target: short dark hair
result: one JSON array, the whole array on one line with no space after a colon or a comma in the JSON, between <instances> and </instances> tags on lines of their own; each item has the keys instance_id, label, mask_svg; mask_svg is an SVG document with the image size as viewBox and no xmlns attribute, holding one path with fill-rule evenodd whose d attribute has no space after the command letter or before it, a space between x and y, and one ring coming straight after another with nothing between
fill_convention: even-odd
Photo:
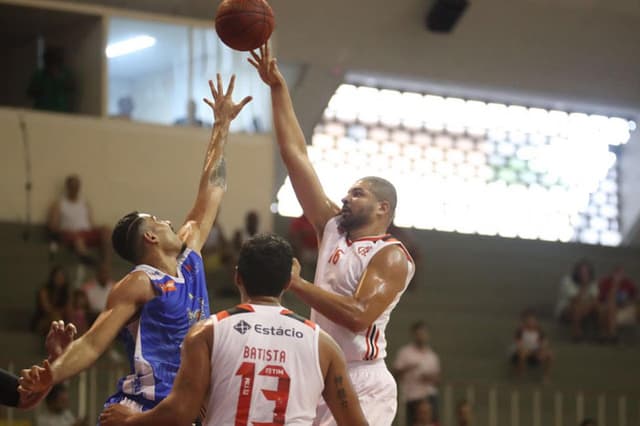
<instances>
[{"instance_id":1,"label":"short dark hair","mask_svg":"<svg viewBox=\"0 0 640 426\"><path fill-rule=\"evenodd\" d=\"M571 277L573 282L580 285L580 269L584 266L588 267L589 277L589 281L593 281L595 277L595 269L592 263L588 259L584 258L579 260L574 264Z\"/></svg>"},{"instance_id":2,"label":"short dark hair","mask_svg":"<svg viewBox=\"0 0 640 426\"><path fill-rule=\"evenodd\" d=\"M64 383L60 383L53 386L48 394L45 399L46 404L50 404L52 403L58 398L61 393L67 392L67 387Z\"/></svg>"},{"instance_id":3,"label":"short dark hair","mask_svg":"<svg viewBox=\"0 0 640 426\"><path fill-rule=\"evenodd\" d=\"M293 259L293 253L291 245L283 238L274 234L258 234L245 242L240 250L237 268L248 296L267 296L276 297L281 294L291 278L291 270Z\"/></svg>"},{"instance_id":4,"label":"short dark hair","mask_svg":"<svg viewBox=\"0 0 640 426\"><path fill-rule=\"evenodd\" d=\"M112 244L115 251L124 259L135 264L139 258L138 241L137 235L144 218L135 210L121 218L117 223L112 233Z\"/></svg>"},{"instance_id":5,"label":"short dark hair","mask_svg":"<svg viewBox=\"0 0 640 426\"><path fill-rule=\"evenodd\" d=\"M412 323L410 329L412 333L415 333L417 330L422 329L427 329L427 325L424 321L420 320Z\"/></svg>"},{"instance_id":6,"label":"short dark hair","mask_svg":"<svg viewBox=\"0 0 640 426\"><path fill-rule=\"evenodd\" d=\"M390 216L393 218L397 204L397 193L393 184L387 180L376 176L368 176L361 179L362 181L367 182L370 186L370 190L379 201L387 201L390 206Z\"/></svg>"}]
</instances>

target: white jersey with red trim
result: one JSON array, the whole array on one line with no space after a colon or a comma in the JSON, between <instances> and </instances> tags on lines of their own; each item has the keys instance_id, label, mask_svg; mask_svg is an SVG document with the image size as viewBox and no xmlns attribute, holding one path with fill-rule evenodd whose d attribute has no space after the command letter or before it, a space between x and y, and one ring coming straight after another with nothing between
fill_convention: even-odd
<instances>
[{"instance_id":1,"label":"white jersey with red trim","mask_svg":"<svg viewBox=\"0 0 640 426\"><path fill-rule=\"evenodd\" d=\"M242 304L213 316L214 332L211 365L211 383L205 425L228 426L262 426L280 424L300 426L311 425L316 415L316 408L322 397L324 382L319 359L319 338L320 328L315 324L280 306Z\"/></svg>"},{"instance_id":2,"label":"white jersey with red trim","mask_svg":"<svg viewBox=\"0 0 640 426\"><path fill-rule=\"evenodd\" d=\"M311 311L311 319L321 326L325 332L335 339L345 354L347 362L368 361L385 358L387 342L385 332L391 313L397 304L414 274L415 269L413 261L403 244L389 234L352 241L348 239L346 234L340 231L338 225L338 217L334 217L326 224L320 245L314 285L336 294L351 296L355 294L362 276L372 258L382 249L390 245L399 245L407 256L408 266L408 273L403 290L399 292L393 301L366 331L355 333L344 327L335 323L315 310Z\"/></svg>"}]
</instances>

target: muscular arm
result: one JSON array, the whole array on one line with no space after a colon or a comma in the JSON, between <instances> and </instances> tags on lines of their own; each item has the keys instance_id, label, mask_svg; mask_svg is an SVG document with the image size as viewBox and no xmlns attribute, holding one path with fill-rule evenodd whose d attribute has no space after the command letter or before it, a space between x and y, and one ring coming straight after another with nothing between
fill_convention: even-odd
<instances>
[{"instance_id":1,"label":"muscular arm","mask_svg":"<svg viewBox=\"0 0 640 426\"><path fill-rule=\"evenodd\" d=\"M130 426L144 426L181 425L190 426L197 417L206 397L210 382L211 372L210 358L213 341L213 323L209 320L195 324L184 339L181 355L181 365L176 377L171 393L154 409L141 413L132 414L122 407L113 406L106 410L100 418L101 424L108 426L114 424L124 424Z\"/></svg>"},{"instance_id":2,"label":"muscular arm","mask_svg":"<svg viewBox=\"0 0 640 426\"><path fill-rule=\"evenodd\" d=\"M226 162L224 156L224 149L227 139L230 123L228 119L215 120L207 152L195 203L188 215L180 234L187 245L195 250L200 251L210 231L216 216L226 188Z\"/></svg>"},{"instance_id":3,"label":"muscular arm","mask_svg":"<svg viewBox=\"0 0 640 426\"><path fill-rule=\"evenodd\" d=\"M139 272L128 275L114 287L109 296L106 309L98 317L90 329L81 337L72 343L60 357L50 365L45 361L44 368L34 367L30 370L23 370L20 383L25 390L40 391L51 385L64 381L91 366L113 341L120 329L126 325L135 315L143 304L155 296L146 274Z\"/></svg>"},{"instance_id":4,"label":"muscular arm","mask_svg":"<svg viewBox=\"0 0 640 426\"><path fill-rule=\"evenodd\" d=\"M275 59L271 58L268 45L261 48L260 55L253 53L250 61L258 70L263 81L270 86L274 124L276 136L282 158L288 171L294 190L307 218L315 228L316 232L320 235L329 219L338 214L339 208L328 198L323 189L319 179L308 157L304 135L295 113L287 85L278 68Z\"/></svg>"},{"instance_id":5,"label":"muscular arm","mask_svg":"<svg viewBox=\"0 0 640 426\"><path fill-rule=\"evenodd\" d=\"M398 293L404 289L407 276L409 272L407 257L401 249L393 244L379 251L370 262L361 279L355 294L347 296L340 295L326 291L308 282L297 275L293 277L291 289L308 305L332 321L345 327L354 332L366 330L384 311L392 302Z\"/></svg>"},{"instance_id":6,"label":"muscular arm","mask_svg":"<svg viewBox=\"0 0 640 426\"><path fill-rule=\"evenodd\" d=\"M346 367L346 363L342 352L334 340L325 333L321 331L319 343L320 356L325 382L323 397L329 408L334 418L339 426L364 426L368 425L361 408L356 394L351 383Z\"/></svg>"},{"instance_id":7,"label":"muscular arm","mask_svg":"<svg viewBox=\"0 0 640 426\"><path fill-rule=\"evenodd\" d=\"M240 112L245 105L251 101L251 97L245 97L238 105L233 102L232 97L235 81L235 75L231 79L225 95L221 77L218 73L217 78L217 87L209 80L209 85L214 101L203 99L212 108L215 119L210 141L208 146L196 200L193 208L187 216L185 223L179 233L183 241L190 247L199 252L202 248L214 223L223 195L226 190L226 164L224 156L224 149L227 139L230 123Z\"/></svg>"}]
</instances>

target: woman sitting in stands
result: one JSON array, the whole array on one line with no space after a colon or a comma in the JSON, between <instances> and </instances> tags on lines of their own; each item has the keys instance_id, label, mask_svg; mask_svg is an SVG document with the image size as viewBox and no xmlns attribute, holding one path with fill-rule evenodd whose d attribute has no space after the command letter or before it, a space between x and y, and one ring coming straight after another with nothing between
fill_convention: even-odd
<instances>
[{"instance_id":1,"label":"woman sitting in stands","mask_svg":"<svg viewBox=\"0 0 640 426\"><path fill-rule=\"evenodd\" d=\"M52 321L65 320L70 316L71 301L69 285L64 269L60 266L53 266L49 274L49 278L46 284L38 291L36 303L36 311L31 326L32 330L43 335L47 332Z\"/></svg>"},{"instance_id":2,"label":"woman sitting in stands","mask_svg":"<svg viewBox=\"0 0 640 426\"><path fill-rule=\"evenodd\" d=\"M571 323L572 338L576 341L580 341L583 337L584 333L584 324L588 319L597 315L598 307L598 286L595 276L594 268L591 262L585 259L577 261L573 268L571 275L563 278L560 286L558 302L556 308L556 316L560 319Z\"/></svg>"}]
</instances>

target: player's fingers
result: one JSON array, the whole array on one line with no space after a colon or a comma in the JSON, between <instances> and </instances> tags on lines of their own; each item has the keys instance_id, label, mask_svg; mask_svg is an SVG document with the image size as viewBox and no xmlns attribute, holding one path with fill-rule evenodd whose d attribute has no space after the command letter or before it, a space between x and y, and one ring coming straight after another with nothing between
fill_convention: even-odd
<instances>
[{"instance_id":1,"label":"player's fingers","mask_svg":"<svg viewBox=\"0 0 640 426\"><path fill-rule=\"evenodd\" d=\"M204 98L203 99L203 100L206 104L212 108L214 107L214 103L209 100L210 99Z\"/></svg>"},{"instance_id":2,"label":"player's fingers","mask_svg":"<svg viewBox=\"0 0 640 426\"><path fill-rule=\"evenodd\" d=\"M252 100L252 98L251 96L247 96L239 103L238 108L240 110L247 104Z\"/></svg>"},{"instance_id":3,"label":"player's fingers","mask_svg":"<svg viewBox=\"0 0 640 426\"><path fill-rule=\"evenodd\" d=\"M218 95L218 93L216 89L215 88L214 84L212 80L210 80L208 81L210 89L213 97L216 98Z\"/></svg>"},{"instance_id":4,"label":"player's fingers","mask_svg":"<svg viewBox=\"0 0 640 426\"><path fill-rule=\"evenodd\" d=\"M270 49L269 42L267 39L267 41L264 46L265 46L265 57L270 58Z\"/></svg>"},{"instance_id":5,"label":"player's fingers","mask_svg":"<svg viewBox=\"0 0 640 426\"><path fill-rule=\"evenodd\" d=\"M234 73L231 77L227 90L226 95L229 96L232 94L235 86L235 81L236 77Z\"/></svg>"},{"instance_id":6,"label":"player's fingers","mask_svg":"<svg viewBox=\"0 0 640 426\"><path fill-rule=\"evenodd\" d=\"M222 78L219 72L216 74L217 80L217 89L216 89L219 95L224 96L223 86L222 82Z\"/></svg>"},{"instance_id":7,"label":"player's fingers","mask_svg":"<svg viewBox=\"0 0 640 426\"><path fill-rule=\"evenodd\" d=\"M260 57L254 50L250 50L252 51L249 51L252 57L256 62L260 62Z\"/></svg>"},{"instance_id":8,"label":"player's fingers","mask_svg":"<svg viewBox=\"0 0 640 426\"><path fill-rule=\"evenodd\" d=\"M77 330L76 326L72 323L68 323L65 328L65 332L68 336L72 338L76 336L77 334Z\"/></svg>"},{"instance_id":9,"label":"player's fingers","mask_svg":"<svg viewBox=\"0 0 640 426\"><path fill-rule=\"evenodd\" d=\"M247 58L248 62L252 65L257 69L259 69L260 66L259 65L255 60L251 58Z\"/></svg>"}]
</instances>

